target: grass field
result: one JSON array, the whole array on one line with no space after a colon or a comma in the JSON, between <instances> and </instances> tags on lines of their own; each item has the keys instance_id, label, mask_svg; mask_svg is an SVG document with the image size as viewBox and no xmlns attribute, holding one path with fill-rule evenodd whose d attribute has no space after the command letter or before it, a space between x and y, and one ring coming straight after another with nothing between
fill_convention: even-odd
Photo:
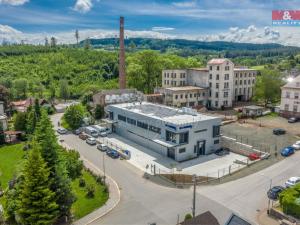
<instances>
[{"instance_id":1,"label":"grass field","mask_svg":"<svg viewBox=\"0 0 300 225\"><path fill-rule=\"evenodd\" d=\"M76 202L73 204L72 208L72 212L75 217L75 219L78 219L88 214L96 209L100 207L107 201L108 197L108 193L104 193L104 186L101 185L97 183L92 175L86 171L83 171L83 177L86 182L86 187L80 187L79 186L79 178L73 181L72 184L72 189L77 198ZM87 198L86 195L86 188L89 185L94 185L95 187L95 194L94 198Z\"/></svg>"},{"instance_id":2,"label":"grass field","mask_svg":"<svg viewBox=\"0 0 300 225\"><path fill-rule=\"evenodd\" d=\"M266 67L263 65L259 65L257 66L252 66L251 69L260 70L262 70Z\"/></svg>"}]
</instances>

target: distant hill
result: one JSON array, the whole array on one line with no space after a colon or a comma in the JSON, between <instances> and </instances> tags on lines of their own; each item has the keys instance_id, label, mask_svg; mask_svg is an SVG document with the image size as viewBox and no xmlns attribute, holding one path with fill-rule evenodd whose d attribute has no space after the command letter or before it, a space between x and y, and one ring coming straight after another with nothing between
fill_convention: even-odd
<instances>
[{"instance_id":1,"label":"distant hill","mask_svg":"<svg viewBox=\"0 0 300 225\"><path fill-rule=\"evenodd\" d=\"M260 54L264 53L267 54L266 56L282 54L288 54L295 53L300 51L300 47L285 46L278 44L255 44L247 43L225 42L220 41L210 42L198 41L179 39L166 39L138 38L129 38L125 40L125 45L127 49L147 49L158 50L162 52L166 52L168 50L177 50L183 52L189 52L191 55L199 53L212 52L220 52L237 54L239 56L238 52L242 52L244 51L243 55L247 56L248 54L252 55L255 51ZM118 38L107 38L105 39L90 39L91 45L96 48L100 48L113 49L118 48ZM83 46L84 41L80 42Z\"/></svg>"}]
</instances>

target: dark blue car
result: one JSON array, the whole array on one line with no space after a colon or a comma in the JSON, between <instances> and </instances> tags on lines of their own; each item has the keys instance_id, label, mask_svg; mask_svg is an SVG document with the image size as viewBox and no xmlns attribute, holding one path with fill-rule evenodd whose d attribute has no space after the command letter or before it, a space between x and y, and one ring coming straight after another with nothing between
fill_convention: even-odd
<instances>
[{"instance_id":1,"label":"dark blue car","mask_svg":"<svg viewBox=\"0 0 300 225\"><path fill-rule=\"evenodd\" d=\"M294 148L290 146L288 147L287 147L281 150L281 155L285 157L287 157L293 154L294 154Z\"/></svg>"},{"instance_id":2,"label":"dark blue car","mask_svg":"<svg viewBox=\"0 0 300 225\"><path fill-rule=\"evenodd\" d=\"M119 158L120 155L119 154L116 150L110 149L106 151L106 154L112 158L117 159L115 158Z\"/></svg>"}]
</instances>

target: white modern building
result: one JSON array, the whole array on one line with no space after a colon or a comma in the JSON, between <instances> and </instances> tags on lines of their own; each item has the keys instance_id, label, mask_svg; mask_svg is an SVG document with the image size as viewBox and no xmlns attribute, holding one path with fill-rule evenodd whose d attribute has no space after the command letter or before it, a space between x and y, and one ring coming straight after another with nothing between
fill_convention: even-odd
<instances>
[{"instance_id":1,"label":"white modern building","mask_svg":"<svg viewBox=\"0 0 300 225\"><path fill-rule=\"evenodd\" d=\"M171 158L177 161L182 161L198 157L202 155L210 154L219 148L221 119L200 114L189 108L174 108L162 105L155 104L147 102L138 102L136 103L126 103L122 104L108 105L105 109L109 119L113 124L112 130L118 134L152 150L163 155Z\"/></svg>"},{"instance_id":2,"label":"white modern building","mask_svg":"<svg viewBox=\"0 0 300 225\"><path fill-rule=\"evenodd\" d=\"M281 88L281 97L280 114L285 117L299 117L300 119L300 75L289 82Z\"/></svg>"},{"instance_id":3,"label":"white modern building","mask_svg":"<svg viewBox=\"0 0 300 225\"><path fill-rule=\"evenodd\" d=\"M231 107L235 102L242 101L249 101L253 95L253 89L255 82L257 71L246 67L236 67L229 59L225 59L213 59L208 62L206 68L198 68L170 70L162 70L162 88L180 87L189 86L204 88L208 89L207 101L204 101L208 107L216 108ZM189 106L189 102L187 101L185 106ZM159 93L164 93L160 88Z\"/></svg>"}]
</instances>

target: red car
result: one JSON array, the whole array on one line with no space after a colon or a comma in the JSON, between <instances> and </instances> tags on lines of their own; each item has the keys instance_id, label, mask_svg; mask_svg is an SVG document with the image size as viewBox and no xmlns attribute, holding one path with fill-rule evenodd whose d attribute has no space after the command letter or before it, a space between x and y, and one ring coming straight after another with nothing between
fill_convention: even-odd
<instances>
[{"instance_id":1,"label":"red car","mask_svg":"<svg viewBox=\"0 0 300 225\"><path fill-rule=\"evenodd\" d=\"M248 158L252 161L260 159L260 156L256 153L252 153L248 155Z\"/></svg>"}]
</instances>

